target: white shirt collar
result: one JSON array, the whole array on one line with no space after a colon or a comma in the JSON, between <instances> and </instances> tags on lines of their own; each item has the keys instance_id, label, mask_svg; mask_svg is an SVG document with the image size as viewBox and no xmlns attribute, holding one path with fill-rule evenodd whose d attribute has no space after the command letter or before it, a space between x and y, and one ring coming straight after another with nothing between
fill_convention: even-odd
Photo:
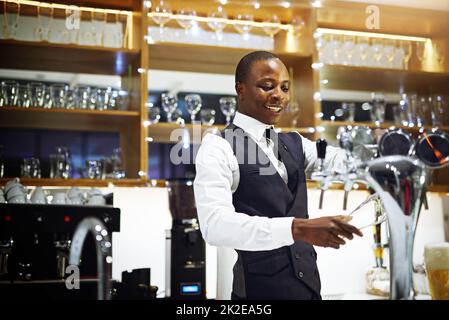
<instances>
[{"instance_id":1,"label":"white shirt collar","mask_svg":"<svg viewBox=\"0 0 449 320\"><path fill-rule=\"evenodd\" d=\"M233 121L234 124L242 129L252 137L256 141L262 141L264 138L265 129L270 128L274 128L273 126L261 122L254 118L241 113L236 111Z\"/></svg>"}]
</instances>

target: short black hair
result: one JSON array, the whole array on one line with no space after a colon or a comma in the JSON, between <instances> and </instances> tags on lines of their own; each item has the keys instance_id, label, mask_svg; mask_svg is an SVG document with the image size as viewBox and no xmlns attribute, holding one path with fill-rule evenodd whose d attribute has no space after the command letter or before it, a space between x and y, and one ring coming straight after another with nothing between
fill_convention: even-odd
<instances>
[{"instance_id":1,"label":"short black hair","mask_svg":"<svg viewBox=\"0 0 449 320\"><path fill-rule=\"evenodd\" d=\"M249 73L252 64L257 61L264 60L279 59L279 57L272 53L265 51L255 51L246 55L241 59L237 65L235 73L235 83L241 83L245 81Z\"/></svg>"}]
</instances>

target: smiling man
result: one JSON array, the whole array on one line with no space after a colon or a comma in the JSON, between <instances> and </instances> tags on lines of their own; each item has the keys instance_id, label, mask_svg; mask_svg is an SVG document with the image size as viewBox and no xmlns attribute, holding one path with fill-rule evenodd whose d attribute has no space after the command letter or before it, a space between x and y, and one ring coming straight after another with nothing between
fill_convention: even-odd
<instances>
[{"instance_id":1,"label":"smiling man","mask_svg":"<svg viewBox=\"0 0 449 320\"><path fill-rule=\"evenodd\" d=\"M321 285L313 245L338 248L345 243L344 238L352 239L354 234L361 236L361 232L353 226L342 216L331 216L308 220L306 177L306 172L313 170L317 159L315 143L294 132L277 134L273 129L290 101L290 81L287 68L278 57L268 52L257 51L244 56L237 65L235 77L235 87L238 99L238 108L232 123L219 135L208 134L204 137L196 159L196 175L194 188L200 226L204 239L211 245L234 248L239 256L233 270L233 286L232 299L321 299L320 290ZM337 148L328 147L324 166L328 168L342 165L345 153Z\"/></svg>"}]
</instances>

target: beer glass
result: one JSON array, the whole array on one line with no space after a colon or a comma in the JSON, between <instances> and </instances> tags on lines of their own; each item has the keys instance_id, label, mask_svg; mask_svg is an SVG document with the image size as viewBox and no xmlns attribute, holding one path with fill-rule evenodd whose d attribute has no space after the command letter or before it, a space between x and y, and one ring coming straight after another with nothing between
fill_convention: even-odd
<instances>
[{"instance_id":1,"label":"beer glass","mask_svg":"<svg viewBox=\"0 0 449 320\"><path fill-rule=\"evenodd\" d=\"M425 245L424 251L424 255L427 277L431 296L433 300L449 300L449 242L445 242L441 243L434 243Z\"/></svg>"}]
</instances>

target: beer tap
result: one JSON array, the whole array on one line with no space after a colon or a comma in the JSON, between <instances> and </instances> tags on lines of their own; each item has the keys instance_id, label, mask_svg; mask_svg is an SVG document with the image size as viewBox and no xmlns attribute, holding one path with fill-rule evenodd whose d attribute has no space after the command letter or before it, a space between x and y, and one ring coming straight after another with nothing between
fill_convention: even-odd
<instances>
[{"instance_id":1,"label":"beer tap","mask_svg":"<svg viewBox=\"0 0 449 320\"><path fill-rule=\"evenodd\" d=\"M324 192L328 189L329 183L328 178L327 180L328 174L324 168L325 154L326 156L327 141L324 139L318 139L316 142L317 154L318 160L318 164L316 170L312 174L312 179L320 182L320 188L319 209L322 209L323 202L324 196Z\"/></svg>"}]
</instances>

